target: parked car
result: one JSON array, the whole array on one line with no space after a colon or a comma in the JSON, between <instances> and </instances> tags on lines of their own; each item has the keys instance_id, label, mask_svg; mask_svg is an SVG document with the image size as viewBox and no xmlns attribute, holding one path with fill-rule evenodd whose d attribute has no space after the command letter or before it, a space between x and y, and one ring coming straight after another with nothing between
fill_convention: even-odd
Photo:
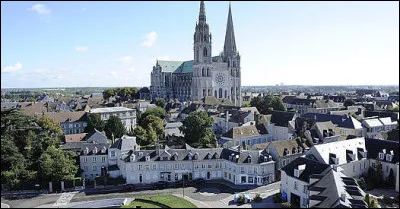
<instances>
[{"instance_id":1,"label":"parked car","mask_svg":"<svg viewBox=\"0 0 400 209\"><path fill-rule=\"evenodd\" d=\"M164 189L168 187L169 186L169 182L165 181L159 181L153 184L153 186L157 189Z\"/></svg>"},{"instance_id":2,"label":"parked car","mask_svg":"<svg viewBox=\"0 0 400 209\"><path fill-rule=\"evenodd\" d=\"M201 186L205 184L205 180L203 178L200 178L193 180L194 185L199 186Z\"/></svg>"},{"instance_id":3,"label":"parked car","mask_svg":"<svg viewBox=\"0 0 400 209\"><path fill-rule=\"evenodd\" d=\"M175 188L179 188L183 186L183 184L186 186L184 187L190 186L189 181L190 180L184 180L184 183L183 181L183 180L179 180L174 183Z\"/></svg>"},{"instance_id":4,"label":"parked car","mask_svg":"<svg viewBox=\"0 0 400 209\"><path fill-rule=\"evenodd\" d=\"M123 185L122 188L123 191L130 191L128 192L134 191L135 187L135 185L133 184L125 184L127 185Z\"/></svg>"}]
</instances>

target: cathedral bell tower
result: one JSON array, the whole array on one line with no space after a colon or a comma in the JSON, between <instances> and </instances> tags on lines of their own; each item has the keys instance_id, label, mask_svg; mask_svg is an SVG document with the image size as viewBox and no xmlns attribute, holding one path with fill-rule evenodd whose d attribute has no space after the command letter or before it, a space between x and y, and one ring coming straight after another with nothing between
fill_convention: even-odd
<instances>
[{"instance_id":1,"label":"cathedral bell tower","mask_svg":"<svg viewBox=\"0 0 400 209\"><path fill-rule=\"evenodd\" d=\"M200 4L199 18L195 28L193 50L194 50L193 69L192 90L191 95L193 100L199 100L206 96L211 96L211 81L207 81L211 80L212 60L211 56L212 48L212 42L211 44L212 37L209 31L209 26L206 21L206 18L204 1L201 1Z\"/></svg>"}]
</instances>

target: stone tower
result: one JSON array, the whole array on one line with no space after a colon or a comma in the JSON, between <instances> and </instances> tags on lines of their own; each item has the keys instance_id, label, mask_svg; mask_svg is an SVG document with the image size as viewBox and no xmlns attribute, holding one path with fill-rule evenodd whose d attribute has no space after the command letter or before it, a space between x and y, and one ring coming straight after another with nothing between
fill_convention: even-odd
<instances>
[{"instance_id":1,"label":"stone tower","mask_svg":"<svg viewBox=\"0 0 400 209\"><path fill-rule=\"evenodd\" d=\"M231 80L232 78L231 89L231 100L235 106L241 106L241 79L240 56L237 50L235 40L233 23L232 16L231 8L231 4L229 2L229 8L225 40L223 53L221 54L223 62L228 63L228 70L230 70Z\"/></svg>"},{"instance_id":2,"label":"stone tower","mask_svg":"<svg viewBox=\"0 0 400 209\"><path fill-rule=\"evenodd\" d=\"M196 24L194 36L194 44L193 48L194 52L193 69L192 90L191 94L192 96L192 100L199 100L205 96L211 96L212 92L212 82L211 78L212 68L212 60L211 56L212 48L212 42L211 44L212 37L209 31L209 26L206 21L206 18L204 1L200 1L200 9L198 22Z\"/></svg>"}]
</instances>

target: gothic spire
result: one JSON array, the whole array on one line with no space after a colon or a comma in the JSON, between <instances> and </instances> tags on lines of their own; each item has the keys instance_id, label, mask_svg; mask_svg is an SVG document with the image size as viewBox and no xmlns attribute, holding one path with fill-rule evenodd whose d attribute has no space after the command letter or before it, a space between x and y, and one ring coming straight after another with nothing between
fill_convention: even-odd
<instances>
[{"instance_id":1,"label":"gothic spire","mask_svg":"<svg viewBox=\"0 0 400 209\"><path fill-rule=\"evenodd\" d=\"M235 40L233 23L232 18L231 8L231 4L229 2L229 8L227 24L226 34L225 39L224 50L225 54L229 54L236 53L236 47Z\"/></svg>"},{"instance_id":2,"label":"gothic spire","mask_svg":"<svg viewBox=\"0 0 400 209\"><path fill-rule=\"evenodd\" d=\"M206 22L206 17L205 10L204 1L201 1L200 4L199 20L199 24L205 24Z\"/></svg>"}]
</instances>

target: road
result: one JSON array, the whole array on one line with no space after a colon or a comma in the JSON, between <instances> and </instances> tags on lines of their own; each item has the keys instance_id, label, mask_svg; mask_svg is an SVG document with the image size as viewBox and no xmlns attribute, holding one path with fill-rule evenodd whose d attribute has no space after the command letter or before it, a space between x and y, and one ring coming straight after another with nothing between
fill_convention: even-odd
<instances>
[{"instance_id":1,"label":"road","mask_svg":"<svg viewBox=\"0 0 400 209\"><path fill-rule=\"evenodd\" d=\"M99 200L133 198L141 196L164 194L173 194L181 197L183 196L183 192L182 188L170 188L172 189L156 190L148 190L129 192L119 192L107 194L85 194L85 192L73 193L51 194L42 194L36 197L27 199L11 200L6 200L2 198L0 202L10 205L11 208L18 207L36 207L40 206L59 207L71 207L79 202L83 202ZM227 187L223 185L211 184L207 184L201 188L187 187L184 190L185 198L200 207L236 207L236 205L232 205L233 194L238 191ZM271 204L272 195L279 192L279 186L280 182L275 183L271 184L246 191L248 193L260 193L261 195L267 202L262 202L265 204ZM260 207L263 205L257 204L258 205L251 204L246 204L239 207ZM209 189L203 190L206 188L215 188L213 189ZM271 206L269 205L264 205L263 207Z\"/></svg>"}]
</instances>

